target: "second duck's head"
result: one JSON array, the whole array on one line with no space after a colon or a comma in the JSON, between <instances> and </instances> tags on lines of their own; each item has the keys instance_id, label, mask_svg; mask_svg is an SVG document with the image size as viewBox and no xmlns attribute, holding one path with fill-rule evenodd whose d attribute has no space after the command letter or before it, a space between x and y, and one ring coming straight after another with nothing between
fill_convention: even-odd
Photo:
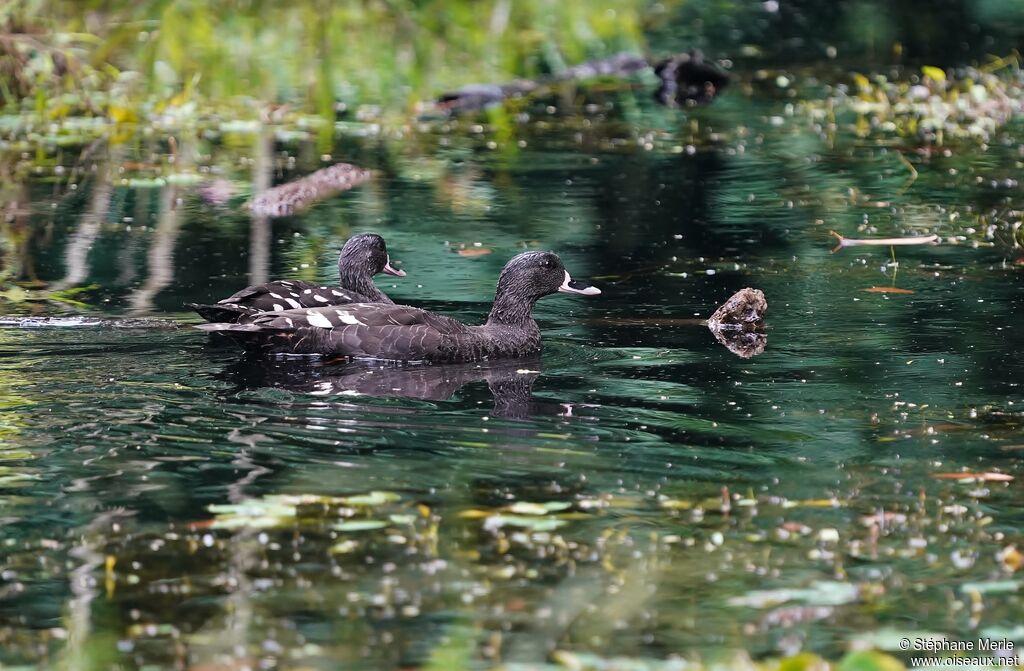
<instances>
[{"instance_id":1,"label":"second duck's head","mask_svg":"<svg viewBox=\"0 0 1024 671\"><path fill-rule=\"evenodd\" d=\"M369 233L354 236L348 240L341 251L338 262L339 275L345 275L353 273L364 273L370 276L383 272L393 276L403 277L407 273L403 270L397 269L391 265L385 241L380 235Z\"/></svg>"},{"instance_id":2,"label":"second duck's head","mask_svg":"<svg viewBox=\"0 0 1024 671\"><path fill-rule=\"evenodd\" d=\"M588 296L600 294L601 290L587 283L573 280L558 256L550 252L532 251L517 255L506 264L499 277L495 300L495 309L499 312L519 312L515 308L521 306L528 312L536 300L544 296L560 292L579 294ZM492 317L500 317L492 309Z\"/></svg>"}]
</instances>

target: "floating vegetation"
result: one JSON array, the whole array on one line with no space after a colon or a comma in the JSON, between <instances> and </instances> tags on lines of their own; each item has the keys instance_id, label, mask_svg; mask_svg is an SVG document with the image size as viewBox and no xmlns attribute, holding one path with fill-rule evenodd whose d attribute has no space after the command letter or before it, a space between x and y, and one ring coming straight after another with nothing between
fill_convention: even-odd
<instances>
[{"instance_id":1,"label":"floating vegetation","mask_svg":"<svg viewBox=\"0 0 1024 671\"><path fill-rule=\"evenodd\" d=\"M1024 238L1018 68L1010 58L975 70L944 66L979 57L959 51L960 19L945 59L888 49L885 26L902 12L925 35L944 13L872 3L826 7L827 3L652 3L569 0L239 3L16 0L0 8L0 75L9 84L0 121L0 306L14 315L0 319L0 666L14 668L324 669L328 668L682 671L896 671L911 663L900 638L1008 637L1023 644L1021 301ZM546 349L543 360L462 368L359 366L331 359L247 362L173 327L185 302L275 278L333 278L329 251L354 232L383 231L421 278L393 288L396 299L482 321L501 261L524 248L559 249L588 275L607 275L607 300L591 306L554 298L540 306ZM733 78L728 88L677 75L701 59L678 58L661 72L678 108L659 106L645 55L700 47ZM424 115L439 91L454 91L474 116ZM773 27L801 25L801 13L821 12L830 22L797 39L777 39ZM743 286L713 332L740 360L708 337L702 316ZM869 36L876 56L860 59L833 36ZM294 192L266 205L275 222L251 209L275 182ZM316 186L299 186L339 160L360 166ZM830 228L848 234L842 255L827 255ZM364 167L376 176L350 195L329 196L355 184ZM772 349L760 322L772 294ZM898 242L940 236L942 246ZM847 63L885 77L850 75ZM943 64L921 70L887 62ZM117 320L131 310L154 320ZM767 70L791 62L795 74Z\"/></svg>"},{"instance_id":2,"label":"floating vegetation","mask_svg":"<svg viewBox=\"0 0 1024 671\"><path fill-rule=\"evenodd\" d=\"M388 523L379 520L361 519L349 519L366 513L370 510L401 501L401 497L393 492L373 491L366 494L343 497L300 495L275 495L234 504L213 504L208 509L216 515L209 526L215 529L254 528L272 528L297 524L305 520L319 521L330 517L345 518L334 527L341 530L361 530L381 528Z\"/></svg>"},{"instance_id":3,"label":"floating vegetation","mask_svg":"<svg viewBox=\"0 0 1024 671\"><path fill-rule=\"evenodd\" d=\"M843 112L854 113L853 128L860 137L892 135L924 143L923 151L927 152L929 146L941 146L957 140L972 139L985 142L990 141L997 130L1024 111L1024 76L1017 54L978 68L967 67L948 70L929 66L923 67L919 75L911 73L904 79L894 81L883 75L853 74L853 86L839 85L823 107L813 107L812 117L820 121L832 118L841 123Z\"/></svg>"},{"instance_id":4,"label":"floating vegetation","mask_svg":"<svg viewBox=\"0 0 1024 671\"><path fill-rule=\"evenodd\" d=\"M913 290L890 286L888 287L884 286L873 286L862 289L862 291L869 293L906 295L911 295L915 293Z\"/></svg>"}]
</instances>

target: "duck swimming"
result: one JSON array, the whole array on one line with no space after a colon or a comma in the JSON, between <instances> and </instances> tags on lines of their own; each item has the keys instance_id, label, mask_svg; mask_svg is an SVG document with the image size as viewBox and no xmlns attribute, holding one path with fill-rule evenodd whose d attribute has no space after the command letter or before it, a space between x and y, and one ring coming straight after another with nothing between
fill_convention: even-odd
<instances>
[{"instance_id":1,"label":"duck swimming","mask_svg":"<svg viewBox=\"0 0 1024 671\"><path fill-rule=\"evenodd\" d=\"M406 276L406 272L395 268L391 265L385 242L380 235L369 233L354 236L347 241L340 253L338 261L339 285L334 287L298 280L280 280L248 287L212 305L190 303L189 306L210 322L231 323L238 322L241 318L267 312L353 303L378 303L393 304L392 300L374 285L372 277L380 272L400 277Z\"/></svg>"},{"instance_id":2,"label":"duck swimming","mask_svg":"<svg viewBox=\"0 0 1024 671\"><path fill-rule=\"evenodd\" d=\"M220 323L202 324L195 327L208 332L225 333L264 353L316 354L406 361L463 362L533 355L541 350L541 331L531 315L537 299L559 292L591 296L602 293L598 288L573 280L556 253L532 251L520 254L509 261L500 274L493 305L484 325L470 326L451 318L409 306L374 303L361 303L270 312L246 318L244 323Z\"/></svg>"}]
</instances>

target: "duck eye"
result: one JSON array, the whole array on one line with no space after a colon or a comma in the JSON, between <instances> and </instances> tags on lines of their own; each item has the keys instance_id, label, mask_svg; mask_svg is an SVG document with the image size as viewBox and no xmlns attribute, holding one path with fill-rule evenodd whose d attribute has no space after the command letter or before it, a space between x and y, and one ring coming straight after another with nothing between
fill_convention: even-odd
<instances>
[{"instance_id":1,"label":"duck eye","mask_svg":"<svg viewBox=\"0 0 1024 671\"><path fill-rule=\"evenodd\" d=\"M550 259L542 259L540 263L541 267L549 269L549 268L553 267L553 264Z\"/></svg>"}]
</instances>

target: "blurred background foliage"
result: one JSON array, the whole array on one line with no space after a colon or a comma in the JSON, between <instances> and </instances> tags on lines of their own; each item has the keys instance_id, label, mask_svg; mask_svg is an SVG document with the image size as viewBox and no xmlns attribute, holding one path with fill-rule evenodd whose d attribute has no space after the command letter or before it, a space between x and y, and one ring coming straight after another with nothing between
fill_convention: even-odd
<instances>
[{"instance_id":1,"label":"blurred background foliage","mask_svg":"<svg viewBox=\"0 0 1024 671\"><path fill-rule=\"evenodd\" d=\"M738 3L731 0L369 0L298 0L286 3L263 0L11 0L0 5L0 90L7 111L33 109L60 114L105 113L117 120L196 100L239 103L240 116L268 104L287 104L326 116L366 103L404 112L443 91L473 82L500 82L515 77L536 77L588 59L625 51L659 55L699 47L715 57L758 65L837 60L847 66L870 63L958 65L1013 50L1024 31L1024 0L851 1L789 0Z\"/></svg>"},{"instance_id":2,"label":"blurred background foliage","mask_svg":"<svg viewBox=\"0 0 1024 671\"><path fill-rule=\"evenodd\" d=\"M297 2L161 0L139 2L24 0L7 4L2 11L5 99L9 106L34 93L52 95L81 91L117 93L118 102L178 101L200 95L212 100L251 99L263 102L300 104L330 114L340 100L348 104L374 103L398 109L438 91L470 81L489 81L514 76L531 76L594 56L642 47L642 0L612 1L495 0L486 2L301 0Z\"/></svg>"}]
</instances>

